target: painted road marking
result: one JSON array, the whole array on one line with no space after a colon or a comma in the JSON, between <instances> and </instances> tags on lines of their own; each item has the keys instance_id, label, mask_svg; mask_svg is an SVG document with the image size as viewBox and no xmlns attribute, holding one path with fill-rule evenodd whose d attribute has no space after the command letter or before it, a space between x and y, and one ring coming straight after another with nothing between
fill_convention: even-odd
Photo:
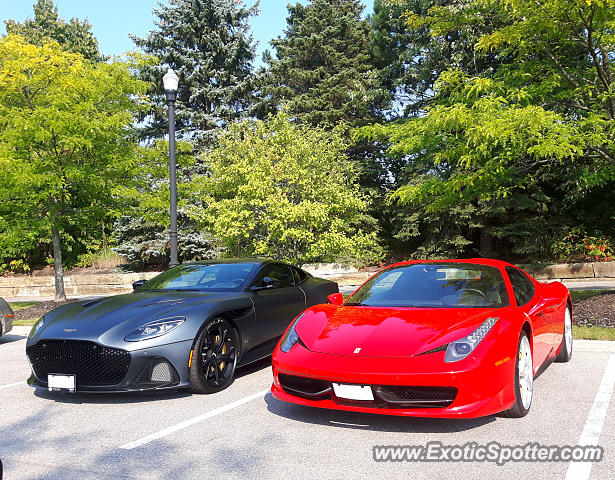
<instances>
[{"instance_id":1,"label":"painted road marking","mask_svg":"<svg viewBox=\"0 0 615 480\"><path fill-rule=\"evenodd\" d=\"M609 359L603 375L601 383L593 403L583 430L577 445L598 445L598 443L612 395L615 383L615 355L611 355ZM565 479L568 480L585 480L589 479L593 462L570 462Z\"/></svg>"},{"instance_id":2,"label":"painted road marking","mask_svg":"<svg viewBox=\"0 0 615 480\"><path fill-rule=\"evenodd\" d=\"M226 412L252 401L265 396L270 390L265 390L253 394L231 403L215 409L204 414L194 417L162 430L153 433L142 438L121 446L118 448L129 450L136 448L169 435L173 433Z\"/></svg>"},{"instance_id":3,"label":"painted road marking","mask_svg":"<svg viewBox=\"0 0 615 480\"><path fill-rule=\"evenodd\" d=\"M0 344L0 353L4 352L9 351L23 350L25 354L25 342L19 345L12 345L8 347L2 347Z\"/></svg>"},{"instance_id":4,"label":"painted road marking","mask_svg":"<svg viewBox=\"0 0 615 480\"><path fill-rule=\"evenodd\" d=\"M18 386L24 384L26 384L26 381L22 381L14 383L5 385L0 385L0 389L10 388L11 387Z\"/></svg>"}]
</instances>

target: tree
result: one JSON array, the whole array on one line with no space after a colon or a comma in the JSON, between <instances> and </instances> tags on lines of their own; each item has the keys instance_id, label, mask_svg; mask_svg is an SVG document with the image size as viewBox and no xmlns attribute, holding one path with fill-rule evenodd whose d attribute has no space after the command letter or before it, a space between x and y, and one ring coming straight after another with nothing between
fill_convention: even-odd
<instances>
[{"instance_id":1,"label":"tree","mask_svg":"<svg viewBox=\"0 0 615 480\"><path fill-rule=\"evenodd\" d=\"M248 8L236 0L172 0L169 5L161 5L153 11L157 17L156 28L143 38L130 36L137 46L158 58L160 65L150 66L143 71L143 78L151 82L155 87L152 93L154 110L153 119L144 130L144 135L151 137L161 137L166 133L167 117L161 78L169 65L180 77L177 104L178 134L195 143L210 144L217 129L240 117L246 109L251 99L253 72L252 64L255 54L255 47L249 31L249 19L257 13L258 4Z\"/></svg>"},{"instance_id":2,"label":"tree","mask_svg":"<svg viewBox=\"0 0 615 480\"><path fill-rule=\"evenodd\" d=\"M612 90L609 73L612 67L615 45L612 30L615 20L614 2L598 0L568 2L563 0L543 0L536 2L517 0L477 0L456 6L433 8L423 19L409 18L412 24L428 25L431 35L440 37L482 21L494 10L499 21L478 37L475 44L477 56L486 51L494 60L495 69L473 74L455 68L442 73L434 89L434 99L423 117L393 124L377 126L363 130L364 135L390 142L389 154L408 161L406 183L393 197L424 219L449 215L456 209L467 208L471 210L464 239L478 246L481 253L505 252L510 254L548 254L548 247L557 231L566 228L566 215L582 221L595 215L587 205L587 199L603 193L606 186L615 184Z\"/></svg>"},{"instance_id":3,"label":"tree","mask_svg":"<svg viewBox=\"0 0 615 480\"><path fill-rule=\"evenodd\" d=\"M380 88L378 74L371 62L369 50L369 30L367 22L361 19L363 8L359 0L310 0L307 5L300 4L290 5L285 35L270 42L275 49L275 57L267 52L264 57L269 69L261 72L259 85L261 101L256 110L261 117L284 106L292 117L311 125L336 125L341 122L354 126L366 124L388 98L386 90Z\"/></svg>"},{"instance_id":4,"label":"tree","mask_svg":"<svg viewBox=\"0 0 615 480\"><path fill-rule=\"evenodd\" d=\"M471 15L476 9L475 3L462 0L374 0L374 14L369 17L372 41L372 54L383 83L395 98L396 114L403 116L419 116L434 101L434 85L440 74L450 69L459 69L470 75L488 74L496 69L500 59L493 54L476 54L475 45L481 36L491 32L504 21L499 11L486 5L481 6L481 15ZM446 29L431 28L430 15L437 13L443 17L454 17L455 21L448 22Z\"/></svg>"},{"instance_id":5,"label":"tree","mask_svg":"<svg viewBox=\"0 0 615 480\"><path fill-rule=\"evenodd\" d=\"M139 169L134 171L135 176L122 191L122 196L130 200L130 206L115 223L114 230L116 246L112 249L131 262L143 265L160 265L168 263L170 246L168 231L170 223L169 212L169 185L168 142L158 139L153 144L140 148L138 154ZM217 257L219 253L211 236L207 233L196 229L193 220L186 216L187 194L190 184L196 176L205 174L206 170L198 164L193 152L193 146L180 140L177 144L178 221L178 251L180 262L193 261Z\"/></svg>"},{"instance_id":6,"label":"tree","mask_svg":"<svg viewBox=\"0 0 615 480\"><path fill-rule=\"evenodd\" d=\"M73 17L68 23L58 17L58 9L53 0L37 0L37 3L33 5L34 19L26 19L22 24L11 20L5 21L7 34L21 35L29 43L41 46L51 41L55 41L67 52L79 54L89 60L98 61L102 59L99 52L98 43L91 30L91 26L87 20L83 21Z\"/></svg>"},{"instance_id":7,"label":"tree","mask_svg":"<svg viewBox=\"0 0 615 480\"><path fill-rule=\"evenodd\" d=\"M211 174L194 179L191 184L193 197L203 203L188 209L187 213L213 233L229 256L266 255L295 262L306 261L327 261L341 258L378 259L380 250L377 245L375 220L366 215L367 203L356 182L357 174L352 163L345 158L346 142L337 132L318 127L314 128L291 122L287 113L283 112L265 121L248 121L232 124L219 141L219 146L205 158Z\"/></svg>"},{"instance_id":8,"label":"tree","mask_svg":"<svg viewBox=\"0 0 615 480\"><path fill-rule=\"evenodd\" d=\"M130 74L135 68L134 62L92 63L80 55L64 52L55 41L39 47L28 43L20 36L10 35L0 39L0 166L3 175L0 179L0 215L4 220L5 229L0 234L0 244L17 244L23 232L32 231L51 237L56 281L56 300L64 299L62 245L67 233L88 235L86 231L116 208L121 199L114 194L133 175L132 171L137 165L135 153L136 145L130 134L130 129L147 85ZM38 237L37 241L41 243L46 239Z\"/></svg>"}]
</instances>

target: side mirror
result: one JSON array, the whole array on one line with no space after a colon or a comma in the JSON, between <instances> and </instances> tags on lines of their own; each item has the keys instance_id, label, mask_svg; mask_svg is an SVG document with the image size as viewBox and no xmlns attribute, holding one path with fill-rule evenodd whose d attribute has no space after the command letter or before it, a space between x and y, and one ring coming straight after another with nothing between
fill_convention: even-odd
<instances>
[{"instance_id":1,"label":"side mirror","mask_svg":"<svg viewBox=\"0 0 615 480\"><path fill-rule=\"evenodd\" d=\"M264 277L260 285L256 285L251 287L250 290L252 291L256 291L274 288L278 286L279 285L279 281L273 278L269 277Z\"/></svg>"},{"instance_id":2,"label":"side mirror","mask_svg":"<svg viewBox=\"0 0 615 480\"><path fill-rule=\"evenodd\" d=\"M138 280L132 283L133 291L136 291L148 281L144 279L140 279L142 280Z\"/></svg>"},{"instance_id":3,"label":"side mirror","mask_svg":"<svg viewBox=\"0 0 615 480\"><path fill-rule=\"evenodd\" d=\"M344 299L343 294L341 293L333 293L328 296L327 299L329 303L335 305L339 306L343 305Z\"/></svg>"}]
</instances>

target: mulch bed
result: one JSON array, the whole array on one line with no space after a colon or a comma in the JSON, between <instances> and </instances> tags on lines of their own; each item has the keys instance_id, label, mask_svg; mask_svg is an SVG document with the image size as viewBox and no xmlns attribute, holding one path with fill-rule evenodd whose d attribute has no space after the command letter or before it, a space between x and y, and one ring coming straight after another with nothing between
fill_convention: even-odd
<instances>
[{"instance_id":1,"label":"mulch bed","mask_svg":"<svg viewBox=\"0 0 615 480\"><path fill-rule=\"evenodd\" d=\"M15 311L15 320L26 320L40 317L55 308L61 305L74 302L78 300L66 300L68 301L58 302L50 301L42 302L34 306Z\"/></svg>"},{"instance_id":2,"label":"mulch bed","mask_svg":"<svg viewBox=\"0 0 615 480\"><path fill-rule=\"evenodd\" d=\"M595 296L573 303L573 321L576 326L590 326L615 327L615 294L609 293Z\"/></svg>"}]
</instances>

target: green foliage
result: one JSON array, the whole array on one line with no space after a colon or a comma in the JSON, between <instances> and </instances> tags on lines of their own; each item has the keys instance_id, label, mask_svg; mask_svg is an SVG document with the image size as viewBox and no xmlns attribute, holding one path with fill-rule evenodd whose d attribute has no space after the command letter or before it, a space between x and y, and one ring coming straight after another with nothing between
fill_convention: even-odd
<instances>
[{"instance_id":1,"label":"green foliage","mask_svg":"<svg viewBox=\"0 0 615 480\"><path fill-rule=\"evenodd\" d=\"M0 167L3 174L0 179L0 262L5 263L3 259L25 259L31 254L41 262L49 252L48 245L50 234L54 229L59 232L65 253L77 255L80 246L87 245L93 236L99 237L101 221L118 214L123 209L123 199L116 195L137 168L136 146L129 129L140 106L140 98L148 86L132 75L138 59L108 63L91 63L80 55L64 52L56 42L38 46L27 43L20 36L10 35L0 39Z\"/></svg>"},{"instance_id":2,"label":"green foliage","mask_svg":"<svg viewBox=\"0 0 615 480\"><path fill-rule=\"evenodd\" d=\"M590 235L580 227L573 227L563 237L555 242L553 246L554 252L556 256L559 260L567 262L598 261L611 261L615 255L615 242L612 238L602 235L600 231Z\"/></svg>"},{"instance_id":3,"label":"green foliage","mask_svg":"<svg viewBox=\"0 0 615 480\"><path fill-rule=\"evenodd\" d=\"M468 226L462 238L472 242L472 247L464 253L498 254L518 258L553 254L549 243L561 229L567 215L583 219L577 210L593 191L615 183L615 146L610 71L615 51L612 32L615 14L608 2L579 0L571 11L568 1L477 0L470 2L445 2L422 15L409 13L406 20L409 29L427 29L434 39L455 37L481 22L484 27L464 38L473 41L474 55L490 69L452 68L442 72L433 87L433 97L423 116L403 122L375 125L359 131L363 137L390 143L389 155L406 161L405 184L391 196L391 200L414 213L425 223L432 216L431 229L443 218L454 218ZM442 248L456 254L459 250L447 248L437 229L432 234L423 225L424 247L435 241ZM469 224L453 212L469 208L474 208Z\"/></svg>"},{"instance_id":4,"label":"green foliage","mask_svg":"<svg viewBox=\"0 0 615 480\"><path fill-rule=\"evenodd\" d=\"M232 125L219 141L219 146L204 158L210 169L210 174L195 178L191 185L195 201L187 213L202 224L218 238L228 256L264 255L296 262L333 260L341 256L360 258L379 258L381 251L377 244L375 220L366 215L367 202L356 184L357 173L352 163L345 158L346 142L339 133L321 128L311 128L291 122L287 113L281 113L265 121L246 121Z\"/></svg>"},{"instance_id":5,"label":"green foliage","mask_svg":"<svg viewBox=\"0 0 615 480\"><path fill-rule=\"evenodd\" d=\"M110 270L115 268L126 262L125 258L115 252L109 248L102 248L104 249L99 249L79 255L76 265L78 267L86 268L91 267L100 270Z\"/></svg>"},{"instance_id":6,"label":"green foliage","mask_svg":"<svg viewBox=\"0 0 615 480\"><path fill-rule=\"evenodd\" d=\"M167 132L166 102L162 85L162 78L168 65L175 70L180 79L177 101L178 134L195 143L210 144L215 137L215 130L241 117L251 101L253 80L252 65L255 54L255 46L249 31L249 19L257 13L258 3L249 8L234 0L172 0L168 6L162 3L153 11L157 17L156 28L143 38L130 36L137 46L158 58L159 64L146 67L142 72L143 78L155 85L151 95L154 120L148 122L142 133L147 137L159 138Z\"/></svg>"},{"instance_id":7,"label":"green foliage","mask_svg":"<svg viewBox=\"0 0 615 480\"><path fill-rule=\"evenodd\" d=\"M388 101L388 94L380 86L378 74L371 61L369 51L369 25L361 16L363 8L359 0L311 0L305 5L298 3L288 6L289 13L285 35L270 42L275 50L275 57L266 51L264 59L269 67L260 74L260 91L261 101L256 110L262 118L268 113L278 111L283 105L292 117L309 124L334 126L343 121L351 125L363 125L371 119L381 104Z\"/></svg>"},{"instance_id":8,"label":"green foliage","mask_svg":"<svg viewBox=\"0 0 615 480\"><path fill-rule=\"evenodd\" d=\"M135 170L135 176L122 190L122 196L130 200L131 206L116 222L114 226L116 245L113 250L127 258L130 262L142 265L167 263L169 258L169 239L168 230L170 222L169 211L170 198L169 187L169 168L168 141L156 140L150 145L139 149L138 156L139 169ZM210 234L195 229L194 223L185 213L190 185L194 178L207 172L206 168L199 164L194 155L194 147L187 142L181 141L177 143L176 152L178 199L178 254L181 261L191 261L212 258L218 253Z\"/></svg>"},{"instance_id":9,"label":"green foliage","mask_svg":"<svg viewBox=\"0 0 615 480\"><path fill-rule=\"evenodd\" d=\"M57 42L64 51L81 55L87 59L97 61L102 60L98 47L98 43L91 31L91 26L87 20L82 21L73 17L68 23L58 17L58 9L53 0L39 0L33 5L34 19L26 19L22 24L11 20L5 21L6 31L9 35L20 35L28 42L40 46L53 41Z\"/></svg>"}]
</instances>

